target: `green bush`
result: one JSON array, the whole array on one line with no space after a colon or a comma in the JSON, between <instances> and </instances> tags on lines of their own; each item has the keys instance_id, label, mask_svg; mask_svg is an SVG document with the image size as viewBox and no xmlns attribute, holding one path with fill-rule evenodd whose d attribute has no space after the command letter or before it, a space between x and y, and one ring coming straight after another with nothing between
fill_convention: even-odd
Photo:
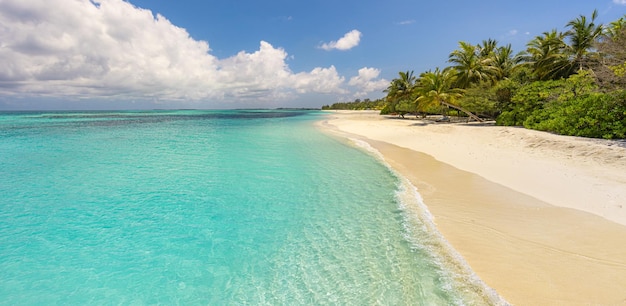
<instances>
[{"instance_id":1,"label":"green bush","mask_svg":"<svg viewBox=\"0 0 626 306\"><path fill-rule=\"evenodd\" d=\"M459 101L460 106L479 116L487 118L495 118L499 112L497 98L494 88L487 84L479 84L471 87L465 90L463 97Z\"/></svg>"},{"instance_id":2,"label":"green bush","mask_svg":"<svg viewBox=\"0 0 626 306\"><path fill-rule=\"evenodd\" d=\"M380 114L382 115L397 114L404 117L405 114L418 113L416 109L417 105L409 100L400 100L402 101L391 102L387 103L381 110Z\"/></svg>"},{"instance_id":3,"label":"green bush","mask_svg":"<svg viewBox=\"0 0 626 306\"><path fill-rule=\"evenodd\" d=\"M497 125L521 126L530 115L535 111L543 109L544 105L548 102L555 99L554 95L562 85L563 80L556 81L550 80L552 81L539 81L528 84L518 89L515 94L511 97L511 101L508 105L508 109L504 110L496 120Z\"/></svg>"},{"instance_id":4,"label":"green bush","mask_svg":"<svg viewBox=\"0 0 626 306\"><path fill-rule=\"evenodd\" d=\"M528 128L551 132L564 135L611 139L626 138L626 91L621 91L612 94L594 93L579 97L560 103L552 103L544 108L534 112L524 120L524 126Z\"/></svg>"},{"instance_id":5,"label":"green bush","mask_svg":"<svg viewBox=\"0 0 626 306\"><path fill-rule=\"evenodd\" d=\"M564 79L532 82L517 89L503 111L496 120L496 124L500 125L517 126L536 126L537 123L550 118L550 114L562 104L588 95L595 91L596 88L593 77L586 71L582 71L577 74L572 75L568 79Z\"/></svg>"}]
</instances>

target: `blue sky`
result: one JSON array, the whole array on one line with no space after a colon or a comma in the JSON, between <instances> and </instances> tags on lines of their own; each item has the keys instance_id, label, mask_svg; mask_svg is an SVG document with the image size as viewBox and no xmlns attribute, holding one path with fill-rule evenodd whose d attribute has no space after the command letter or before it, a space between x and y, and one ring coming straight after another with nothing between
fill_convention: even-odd
<instances>
[{"instance_id":1,"label":"blue sky","mask_svg":"<svg viewBox=\"0 0 626 306\"><path fill-rule=\"evenodd\" d=\"M590 16L594 9L598 9L600 23L608 23L626 15L626 0L529 0L525 1L487 0L412 1L404 0L369 1L335 0L300 1L294 0L257 1L167 0L0 0L0 80L0 109L116 109L163 108L317 107L339 101L383 97L382 91L400 71L413 70L418 74L427 70L446 66L449 53L456 49L460 40L475 44L492 37L502 45L511 43L515 52L522 51L533 37L551 29L565 30L565 23L581 15Z\"/></svg>"}]
</instances>

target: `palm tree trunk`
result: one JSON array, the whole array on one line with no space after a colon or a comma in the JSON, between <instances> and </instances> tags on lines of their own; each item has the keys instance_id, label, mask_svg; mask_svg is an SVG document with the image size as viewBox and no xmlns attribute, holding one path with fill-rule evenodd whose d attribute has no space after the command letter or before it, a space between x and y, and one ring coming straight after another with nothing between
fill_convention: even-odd
<instances>
[{"instance_id":1,"label":"palm tree trunk","mask_svg":"<svg viewBox=\"0 0 626 306\"><path fill-rule=\"evenodd\" d=\"M469 111L459 106L454 105L446 102L444 101L440 101L440 103L444 105L455 109L463 112L469 116L471 118L480 122L481 122L485 121L483 120Z\"/></svg>"}]
</instances>

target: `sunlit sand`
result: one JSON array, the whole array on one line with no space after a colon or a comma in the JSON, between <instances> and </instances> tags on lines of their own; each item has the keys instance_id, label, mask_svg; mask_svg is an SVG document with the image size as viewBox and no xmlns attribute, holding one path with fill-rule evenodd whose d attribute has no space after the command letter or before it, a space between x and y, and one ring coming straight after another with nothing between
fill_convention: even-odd
<instances>
[{"instance_id":1,"label":"sunlit sand","mask_svg":"<svg viewBox=\"0 0 626 306\"><path fill-rule=\"evenodd\" d=\"M623 143L563 136L517 128L472 123L466 124L439 123L417 119L402 120L380 115L374 111L332 111L321 126L345 136L365 140L383 155L386 162L417 187L439 230L484 282L514 305L614 305L626 303L626 191L626 149Z\"/></svg>"}]
</instances>

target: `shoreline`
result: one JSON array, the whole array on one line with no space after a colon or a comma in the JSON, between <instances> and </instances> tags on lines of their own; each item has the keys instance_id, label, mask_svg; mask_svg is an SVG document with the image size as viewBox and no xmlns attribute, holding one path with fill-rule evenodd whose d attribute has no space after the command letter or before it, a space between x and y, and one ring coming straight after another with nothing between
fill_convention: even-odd
<instances>
[{"instance_id":1,"label":"shoreline","mask_svg":"<svg viewBox=\"0 0 626 306\"><path fill-rule=\"evenodd\" d=\"M515 128L465 124L431 124L417 120L395 120L371 111L331 111L323 121L323 128L347 137L353 137L366 142L381 154L385 162L417 188L439 231L452 247L462 256L479 278L513 305L607 305L626 304L626 225L626 207L620 207L626 200L626 149L617 145L608 146L606 141L581 139Z\"/></svg>"}]
</instances>

